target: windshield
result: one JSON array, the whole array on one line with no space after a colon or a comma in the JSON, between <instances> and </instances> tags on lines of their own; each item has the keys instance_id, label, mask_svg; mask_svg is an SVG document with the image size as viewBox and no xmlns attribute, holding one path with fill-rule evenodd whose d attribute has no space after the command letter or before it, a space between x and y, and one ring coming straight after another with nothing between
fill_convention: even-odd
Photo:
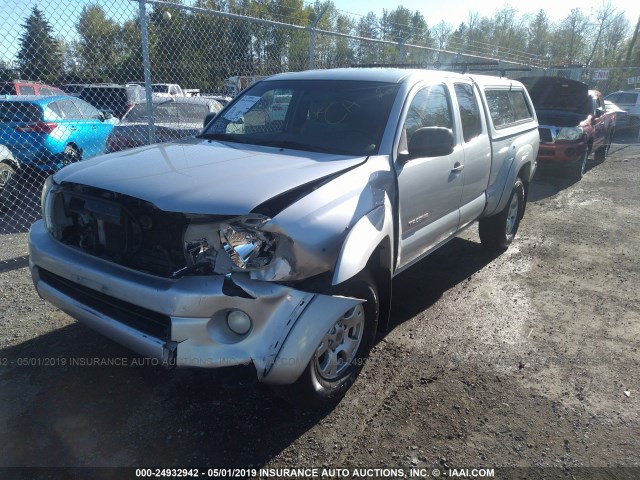
<instances>
[{"instance_id":1,"label":"windshield","mask_svg":"<svg viewBox=\"0 0 640 480\"><path fill-rule=\"evenodd\" d=\"M257 83L235 100L211 123L202 136L206 138L235 142L331 153L363 156L377 153L390 110L399 88L397 84L378 82L352 81L282 80Z\"/></svg>"}]
</instances>

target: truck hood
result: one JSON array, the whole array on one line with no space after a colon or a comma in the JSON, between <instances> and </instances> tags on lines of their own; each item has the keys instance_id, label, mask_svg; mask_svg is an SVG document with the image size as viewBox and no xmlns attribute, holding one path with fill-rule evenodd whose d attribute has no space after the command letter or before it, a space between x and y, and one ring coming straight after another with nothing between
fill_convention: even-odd
<instances>
[{"instance_id":1,"label":"truck hood","mask_svg":"<svg viewBox=\"0 0 640 480\"><path fill-rule=\"evenodd\" d=\"M240 215L250 212L259 205L279 195L307 186L311 189L314 183L356 166L365 161L367 157L358 157L247 145L229 144L194 138L188 138L178 142L154 145L106 155L69 165L55 174L54 178L57 183L70 182L99 188L127 195L150 202L164 211L200 214Z\"/></svg>"},{"instance_id":2,"label":"truck hood","mask_svg":"<svg viewBox=\"0 0 640 480\"><path fill-rule=\"evenodd\" d=\"M537 113L541 110L547 110L551 109L577 113L586 116L590 114L592 109L592 103L587 84L575 80L558 77L524 77L519 79L527 88Z\"/></svg>"}]
</instances>

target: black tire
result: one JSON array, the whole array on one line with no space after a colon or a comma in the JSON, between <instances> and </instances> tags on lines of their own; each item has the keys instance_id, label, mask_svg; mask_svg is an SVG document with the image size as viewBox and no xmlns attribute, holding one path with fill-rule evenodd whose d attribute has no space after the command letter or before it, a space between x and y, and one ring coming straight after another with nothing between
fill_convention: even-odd
<instances>
[{"instance_id":1,"label":"black tire","mask_svg":"<svg viewBox=\"0 0 640 480\"><path fill-rule=\"evenodd\" d=\"M13 190L15 190L14 184L16 171L12 165L5 163L0 163L0 212L6 212L10 210L15 201L15 196Z\"/></svg>"},{"instance_id":2,"label":"black tire","mask_svg":"<svg viewBox=\"0 0 640 480\"><path fill-rule=\"evenodd\" d=\"M594 154L594 160L599 163L605 161L607 157L612 143L613 143L614 131L612 130L609 134L606 140L606 144L597 150Z\"/></svg>"},{"instance_id":3,"label":"black tire","mask_svg":"<svg viewBox=\"0 0 640 480\"><path fill-rule=\"evenodd\" d=\"M481 218L479 222L479 234L482 245L490 250L505 251L512 242L518 229L520 221L524 213L525 201L525 191L524 184L520 178L516 178L510 197L504 209L497 214L489 217Z\"/></svg>"},{"instance_id":4,"label":"black tire","mask_svg":"<svg viewBox=\"0 0 640 480\"><path fill-rule=\"evenodd\" d=\"M369 352L374 343L379 315L379 301L376 287L370 275L365 273L347 282L339 291L339 295L365 298L365 302L344 313L327 333L325 337L318 347L318 352L312 357L300 378L291 385L273 386L274 392L290 403L305 409L316 408L337 403L354 383L365 363ZM323 368L325 358L327 353L318 354L328 337L336 335L336 328L344 319L351 320L357 324L359 315L363 316L361 336L353 357L349 362L338 363L339 367L334 376L326 375L327 370ZM340 334L338 347L344 344L344 340L351 337L352 342L356 327L352 325L347 332ZM332 350L325 344L325 352Z\"/></svg>"},{"instance_id":5,"label":"black tire","mask_svg":"<svg viewBox=\"0 0 640 480\"><path fill-rule=\"evenodd\" d=\"M569 177L576 180L580 180L586 172L587 168L588 160L590 153L590 148L587 148L578 162L569 166Z\"/></svg>"},{"instance_id":6,"label":"black tire","mask_svg":"<svg viewBox=\"0 0 640 480\"><path fill-rule=\"evenodd\" d=\"M76 147L72 145L67 145L63 152L63 164L66 165L80 161L82 158L80 151Z\"/></svg>"}]
</instances>

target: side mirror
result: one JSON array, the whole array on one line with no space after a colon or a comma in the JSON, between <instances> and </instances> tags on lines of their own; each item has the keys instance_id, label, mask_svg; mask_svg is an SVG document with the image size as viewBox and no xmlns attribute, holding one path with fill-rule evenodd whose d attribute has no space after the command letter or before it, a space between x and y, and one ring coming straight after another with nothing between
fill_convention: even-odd
<instances>
[{"instance_id":1,"label":"side mirror","mask_svg":"<svg viewBox=\"0 0 640 480\"><path fill-rule=\"evenodd\" d=\"M113 114L110 112L101 112L103 121L112 119L113 118Z\"/></svg>"},{"instance_id":2,"label":"side mirror","mask_svg":"<svg viewBox=\"0 0 640 480\"><path fill-rule=\"evenodd\" d=\"M605 113L605 110L601 108L597 108L595 111L595 117L597 118L601 116Z\"/></svg>"},{"instance_id":3,"label":"side mirror","mask_svg":"<svg viewBox=\"0 0 640 480\"><path fill-rule=\"evenodd\" d=\"M454 149L454 138L451 129L440 127L423 127L415 131L411 137L408 147L408 153L405 157L405 161L415 158L428 157L435 157L448 155L452 153Z\"/></svg>"},{"instance_id":4,"label":"side mirror","mask_svg":"<svg viewBox=\"0 0 640 480\"><path fill-rule=\"evenodd\" d=\"M203 122L203 128L207 126L210 122L214 120L217 115L216 111L211 113L208 113L205 117L204 121Z\"/></svg>"}]
</instances>

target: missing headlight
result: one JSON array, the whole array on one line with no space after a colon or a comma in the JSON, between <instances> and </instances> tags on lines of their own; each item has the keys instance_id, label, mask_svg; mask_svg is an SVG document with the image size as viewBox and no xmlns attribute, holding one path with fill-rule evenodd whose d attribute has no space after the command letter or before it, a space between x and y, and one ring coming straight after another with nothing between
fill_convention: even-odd
<instances>
[{"instance_id":1,"label":"missing headlight","mask_svg":"<svg viewBox=\"0 0 640 480\"><path fill-rule=\"evenodd\" d=\"M238 223L228 225L226 228L221 229L220 236L222 246L236 267L243 269L252 269L265 267L270 263L274 256L276 248L276 242L274 237L269 233L259 231Z\"/></svg>"}]
</instances>

